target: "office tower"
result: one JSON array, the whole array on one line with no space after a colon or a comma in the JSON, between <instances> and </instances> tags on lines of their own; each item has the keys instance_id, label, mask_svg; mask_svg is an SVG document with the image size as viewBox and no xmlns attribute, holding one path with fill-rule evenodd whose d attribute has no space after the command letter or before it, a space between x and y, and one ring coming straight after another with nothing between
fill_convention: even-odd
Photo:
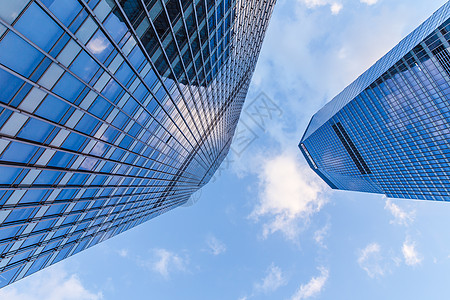
<instances>
[{"instance_id":1,"label":"office tower","mask_svg":"<svg viewBox=\"0 0 450 300\"><path fill-rule=\"evenodd\" d=\"M32 0L0 0L0 283L0 287L17 280L185 203L193 193L206 184L227 154L254 69L275 0Z\"/></svg>"},{"instance_id":2,"label":"office tower","mask_svg":"<svg viewBox=\"0 0 450 300\"><path fill-rule=\"evenodd\" d=\"M299 146L310 166L328 185L335 189L358 191L384 194L389 197L434 200L450 200L450 66L450 3L447 3L363 74L347 87L313 116L300 142Z\"/></svg>"}]
</instances>

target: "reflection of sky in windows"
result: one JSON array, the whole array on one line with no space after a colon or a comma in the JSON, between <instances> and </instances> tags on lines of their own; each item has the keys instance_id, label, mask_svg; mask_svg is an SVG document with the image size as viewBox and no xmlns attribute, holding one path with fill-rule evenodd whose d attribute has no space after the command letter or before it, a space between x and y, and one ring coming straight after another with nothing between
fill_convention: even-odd
<instances>
[{"instance_id":1,"label":"reflection of sky in windows","mask_svg":"<svg viewBox=\"0 0 450 300\"><path fill-rule=\"evenodd\" d=\"M145 9L140 1L122 1L121 9L107 1L79 2L75 0L39 1L2 1L0 33L0 156L0 287L19 279L182 204L186 202L191 194L208 181L226 155L256 60L273 2L254 2L253 16L234 15L234 1L208 2L194 5L190 2L168 1L145 1ZM231 55L230 47L239 33L243 35L235 46L236 54L245 49L246 60ZM248 29L232 34L232 27Z\"/></svg>"}]
</instances>

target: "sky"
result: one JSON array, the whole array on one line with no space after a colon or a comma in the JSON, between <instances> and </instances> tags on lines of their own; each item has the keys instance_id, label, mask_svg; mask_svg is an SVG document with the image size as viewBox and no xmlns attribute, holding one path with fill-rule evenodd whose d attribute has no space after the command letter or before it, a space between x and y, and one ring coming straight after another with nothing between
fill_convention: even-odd
<instances>
[{"instance_id":1,"label":"sky","mask_svg":"<svg viewBox=\"0 0 450 300\"><path fill-rule=\"evenodd\" d=\"M297 146L311 116L442 5L445 0L278 0L274 10L231 151L211 181L192 197L191 203L185 207L180 207L0 290L0 299L17 300L33 300L198 299L248 300L253 299L450 299L450 293L450 217L450 204L442 202L389 199L381 195L331 190L308 167Z\"/></svg>"}]
</instances>

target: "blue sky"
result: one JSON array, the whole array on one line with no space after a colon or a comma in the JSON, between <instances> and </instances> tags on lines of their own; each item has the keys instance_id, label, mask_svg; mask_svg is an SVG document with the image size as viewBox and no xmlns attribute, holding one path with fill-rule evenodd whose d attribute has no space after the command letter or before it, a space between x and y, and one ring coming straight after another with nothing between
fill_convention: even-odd
<instances>
[{"instance_id":1,"label":"blue sky","mask_svg":"<svg viewBox=\"0 0 450 300\"><path fill-rule=\"evenodd\" d=\"M51 300L148 299L288 299L450 299L450 258L450 205L446 203L390 199L378 195L330 190L307 166L297 146L311 115L333 97L442 5L447 1L439 0L279 0L275 8L231 152L211 182L195 195L194 205L179 208L0 290L0 299L19 300L47 299Z\"/></svg>"}]
</instances>

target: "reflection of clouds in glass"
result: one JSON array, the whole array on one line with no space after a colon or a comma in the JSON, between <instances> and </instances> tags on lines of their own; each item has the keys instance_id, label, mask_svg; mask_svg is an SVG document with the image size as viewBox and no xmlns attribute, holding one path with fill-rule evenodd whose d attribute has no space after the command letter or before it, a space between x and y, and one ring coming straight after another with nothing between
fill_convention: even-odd
<instances>
[{"instance_id":1,"label":"reflection of clouds in glass","mask_svg":"<svg viewBox=\"0 0 450 300\"><path fill-rule=\"evenodd\" d=\"M81 168L91 171L97 162L99 160L92 158L86 158L81 165Z\"/></svg>"},{"instance_id":2,"label":"reflection of clouds in glass","mask_svg":"<svg viewBox=\"0 0 450 300\"><path fill-rule=\"evenodd\" d=\"M93 170L94 167L98 161L98 159L87 157L83 162L80 167L86 170ZM103 156L101 155L106 151L105 144L97 142L90 152L92 154L98 156Z\"/></svg>"},{"instance_id":3,"label":"reflection of clouds in glass","mask_svg":"<svg viewBox=\"0 0 450 300\"><path fill-rule=\"evenodd\" d=\"M102 143L97 142L96 144L91 151L92 154L97 156L101 156L104 153L105 149L105 145Z\"/></svg>"},{"instance_id":4,"label":"reflection of clouds in glass","mask_svg":"<svg viewBox=\"0 0 450 300\"><path fill-rule=\"evenodd\" d=\"M103 52L108 46L107 40L101 37L96 37L93 39L88 43L87 47L91 52L95 54L99 54Z\"/></svg>"},{"instance_id":5,"label":"reflection of clouds in glass","mask_svg":"<svg viewBox=\"0 0 450 300\"><path fill-rule=\"evenodd\" d=\"M151 117L150 116L147 112L143 111L140 115L137 120L137 123L142 124L144 124L146 120L147 120Z\"/></svg>"}]
</instances>

